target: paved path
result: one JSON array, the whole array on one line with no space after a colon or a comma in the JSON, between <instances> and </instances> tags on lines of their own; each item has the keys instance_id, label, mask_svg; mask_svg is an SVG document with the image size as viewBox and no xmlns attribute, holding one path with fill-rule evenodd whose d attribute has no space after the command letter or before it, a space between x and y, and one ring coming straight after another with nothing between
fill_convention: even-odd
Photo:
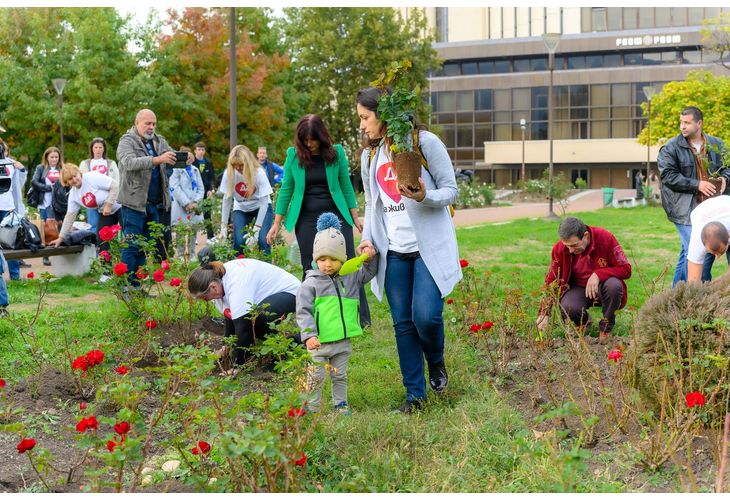
<instances>
[{"instance_id":1,"label":"paved path","mask_svg":"<svg viewBox=\"0 0 730 500\"><path fill-rule=\"evenodd\" d=\"M522 218L531 218L544 217L548 211L548 202L522 203L511 206L498 206L485 208L457 210L454 219L458 227L477 225L485 223L502 222ZM603 194L601 190L586 190L572 197L566 211L568 213L597 210L603 207ZM29 268L21 268L21 276L25 277L27 273L32 271L36 276L45 271L49 271L51 267L43 266L41 258L25 260L33 267ZM614 195L616 197L631 197L635 196L635 190L629 189L617 189ZM199 235L197 249L205 245L205 239ZM283 232L286 241L291 241L293 236ZM554 203L554 210L557 214L561 213L558 205ZM4 276L8 279L7 270Z\"/></svg>"}]
</instances>

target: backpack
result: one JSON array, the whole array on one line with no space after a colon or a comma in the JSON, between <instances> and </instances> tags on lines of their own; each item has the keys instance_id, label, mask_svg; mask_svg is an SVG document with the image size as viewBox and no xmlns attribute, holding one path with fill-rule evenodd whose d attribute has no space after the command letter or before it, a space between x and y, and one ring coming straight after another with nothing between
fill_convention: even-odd
<instances>
[{"instance_id":1,"label":"backpack","mask_svg":"<svg viewBox=\"0 0 730 500\"><path fill-rule=\"evenodd\" d=\"M430 174L427 160L423 154L419 144L419 130L414 128L412 131L413 144L413 148L420 158L422 166L426 169L426 171ZM369 153L369 164L371 164L376 152L375 148L371 147ZM455 216L455 210L452 204L448 205L449 211L452 218Z\"/></svg>"},{"instance_id":2,"label":"backpack","mask_svg":"<svg viewBox=\"0 0 730 500\"><path fill-rule=\"evenodd\" d=\"M70 187L64 187L59 180L58 182L54 183L52 187L52 208L58 220L62 220L65 216L67 212L68 200L68 194L70 190Z\"/></svg>"}]
</instances>

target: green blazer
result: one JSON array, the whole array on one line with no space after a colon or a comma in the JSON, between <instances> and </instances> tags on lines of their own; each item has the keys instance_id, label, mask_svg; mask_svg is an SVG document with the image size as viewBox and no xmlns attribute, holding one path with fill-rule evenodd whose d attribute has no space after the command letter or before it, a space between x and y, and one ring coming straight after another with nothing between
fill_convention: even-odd
<instances>
[{"instance_id":1,"label":"green blazer","mask_svg":"<svg viewBox=\"0 0 730 500\"><path fill-rule=\"evenodd\" d=\"M275 214L285 216L284 226L289 232L293 231L301 210L305 187L305 170L300 164L294 146L287 149L287 156L284 166L284 173L282 183L277 200ZM335 204L345 220L350 226L354 224L349 210L357 207L354 191L351 182L347 159L344 150L339 143L334 146L337 153L337 163L324 165L329 189Z\"/></svg>"}]
</instances>

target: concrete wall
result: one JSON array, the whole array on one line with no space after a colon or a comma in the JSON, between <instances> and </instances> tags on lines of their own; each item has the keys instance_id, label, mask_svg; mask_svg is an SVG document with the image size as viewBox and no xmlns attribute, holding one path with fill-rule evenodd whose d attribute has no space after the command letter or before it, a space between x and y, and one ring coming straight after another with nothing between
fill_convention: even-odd
<instances>
[{"instance_id":1,"label":"concrete wall","mask_svg":"<svg viewBox=\"0 0 730 500\"><path fill-rule=\"evenodd\" d=\"M645 163L647 158L647 147L638 143L635 139L601 139L553 140L553 163L583 164L590 165L601 161L605 158L610 158L611 163ZM501 165L508 164L522 164L522 141L500 141L498 142L485 142L484 147L484 163L489 164ZM544 164L549 162L549 141L525 141L525 164L532 164L539 163ZM650 160L654 163L660 146L651 146L650 151Z\"/></svg>"}]
</instances>

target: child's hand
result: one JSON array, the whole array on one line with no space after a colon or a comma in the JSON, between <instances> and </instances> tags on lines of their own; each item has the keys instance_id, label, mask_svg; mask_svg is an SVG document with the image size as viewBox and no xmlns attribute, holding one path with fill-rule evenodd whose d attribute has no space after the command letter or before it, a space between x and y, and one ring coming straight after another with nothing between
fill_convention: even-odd
<instances>
[{"instance_id":1,"label":"child's hand","mask_svg":"<svg viewBox=\"0 0 730 500\"><path fill-rule=\"evenodd\" d=\"M372 260L377 254L377 249L373 246L368 246L363 249L363 250L368 256L367 260L368 262Z\"/></svg>"},{"instance_id":2,"label":"child's hand","mask_svg":"<svg viewBox=\"0 0 730 500\"><path fill-rule=\"evenodd\" d=\"M314 350L318 349L321 345L317 337L312 337L308 339L305 342L307 349Z\"/></svg>"}]
</instances>

